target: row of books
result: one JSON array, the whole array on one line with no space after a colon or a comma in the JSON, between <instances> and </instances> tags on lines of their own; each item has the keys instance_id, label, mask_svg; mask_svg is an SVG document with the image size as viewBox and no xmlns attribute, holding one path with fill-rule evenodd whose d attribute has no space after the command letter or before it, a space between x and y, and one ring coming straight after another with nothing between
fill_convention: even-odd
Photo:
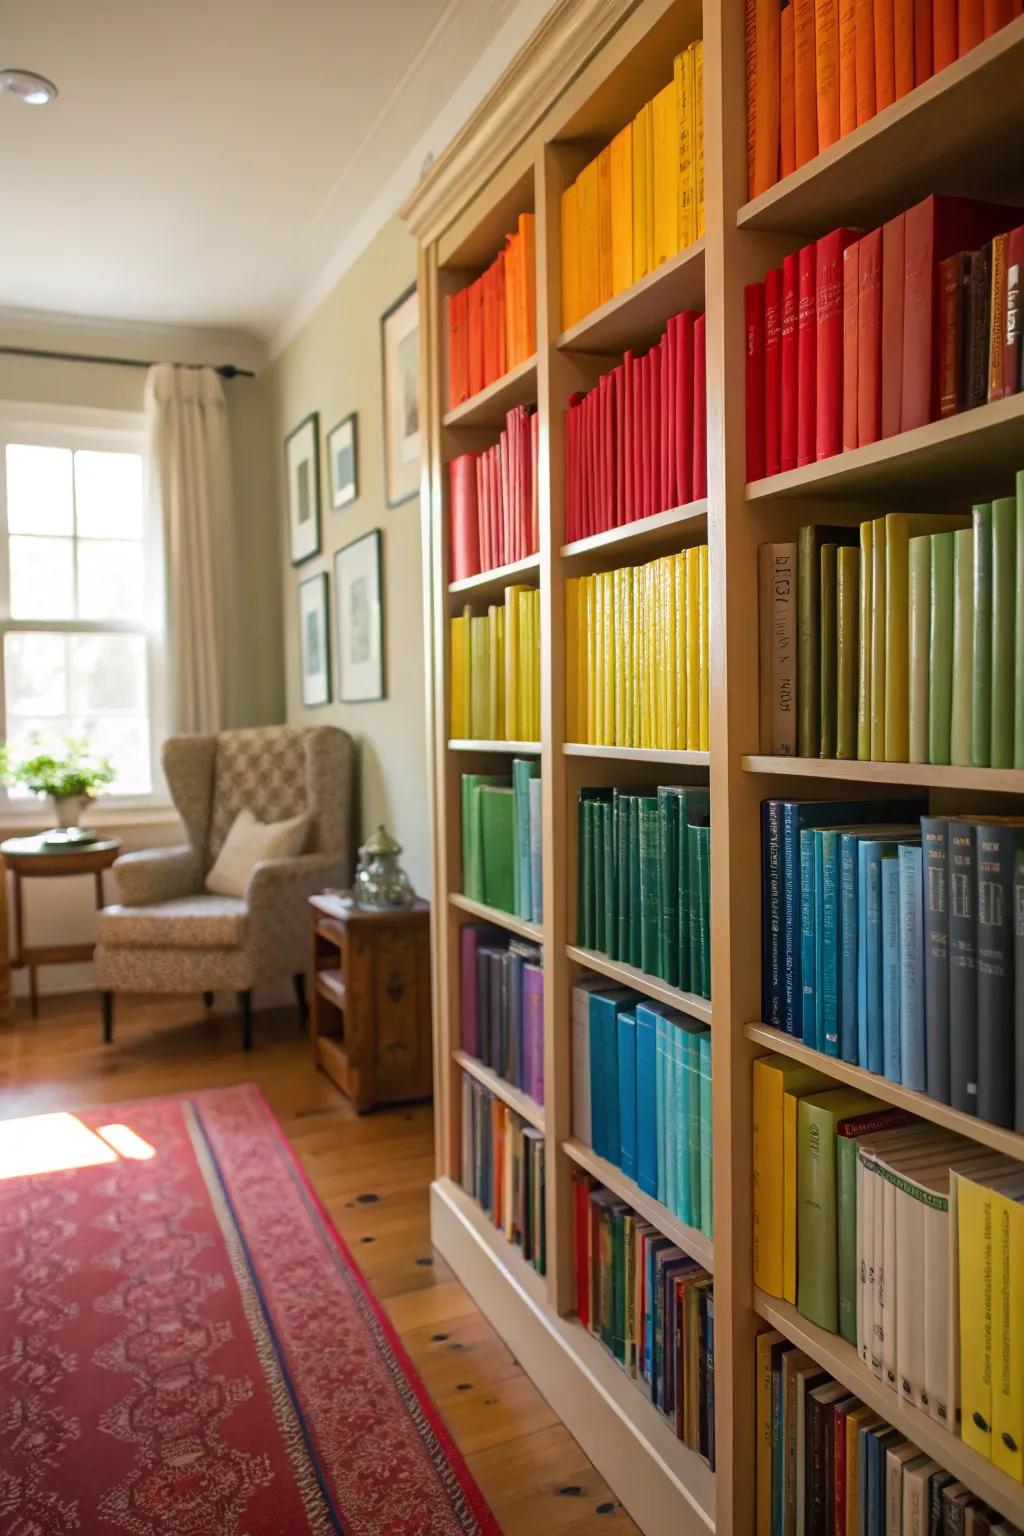
<instances>
[{"instance_id":1,"label":"row of books","mask_svg":"<svg viewBox=\"0 0 1024 1536\"><path fill-rule=\"evenodd\" d=\"M506 245L480 277L447 299L449 406L454 409L536 353L536 279L535 216L528 212L519 215L516 231L506 237Z\"/></svg>"},{"instance_id":2,"label":"row of books","mask_svg":"<svg viewBox=\"0 0 1024 1536\"><path fill-rule=\"evenodd\" d=\"M575 541L706 496L706 348L704 315L688 311L672 317L656 346L642 357L627 350L620 365L602 377L590 392L570 396L566 423L566 541Z\"/></svg>"},{"instance_id":3,"label":"row of books","mask_svg":"<svg viewBox=\"0 0 1024 1536\"><path fill-rule=\"evenodd\" d=\"M756 197L966 53L1020 13L1019 0L889 0L875 5L844 0L769 0L746 0L746 56L749 196Z\"/></svg>"},{"instance_id":4,"label":"row of books","mask_svg":"<svg viewBox=\"0 0 1024 1536\"><path fill-rule=\"evenodd\" d=\"M541 948L485 924L467 923L460 928L460 1047L540 1104L544 1102L544 990Z\"/></svg>"},{"instance_id":5,"label":"row of books","mask_svg":"<svg viewBox=\"0 0 1024 1536\"><path fill-rule=\"evenodd\" d=\"M932 195L865 236L839 228L785 258L782 265L745 289L747 479L753 480L802 466L937 420L942 413L942 398L963 374L964 338L939 291L940 267L945 260L1014 229L1024 218L1021 209L961 198ZM1017 392L1020 383L1019 302L1015 297L1009 364L1004 361L1009 282L1004 258L997 282L989 287L991 325L982 366L987 388L998 356L998 394ZM960 409L965 397L954 390L949 409ZM1024 238L1014 231L1017 250Z\"/></svg>"},{"instance_id":6,"label":"row of books","mask_svg":"<svg viewBox=\"0 0 1024 1536\"><path fill-rule=\"evenodd\" d=\"M710 810L708 789L659 785L655 795L637 795L609 787L581 788L578 803L578 865L577 944L627 963L682 990L710 999Z\"/></svg>"},{"instance_id":7,"label":"row of books","mask_svg":"<svg viewBox=\"0 0 1024 1536\"><path fill-rule=\"evenodd\" d=\"M464 1073L462 1077L461 1116L461 1182L467 1193L479 1203L506 1238L520 1248L524 1257L541 1274L546 1273L545 1174L544 1133L527 1124L476 1079Z\"/></svg>"},{"instance_id":8,"label":"row of books","mask_svg":"<svg viewBox=\"0 0 1024 1536\"><path fill-rule=\"evenodd\" d=\"M598 1338L670 1423L677 1437L715 1467L714 1388L714 1306L712 1277L618 1198L578 1170L573 1173L573 1247L577 1310L581 1322Z\"/></svg>"},{"instance_id":9,"label":"row of books","mask_svg":"<svg viewBox=\"0 0 1024 1536\"><path fill-rule=\"evenodd\" d=\"M828 1532L832 1536L1004 1536L1020 1536L1018 1528L973 1496L965 1486L831 1376L775 1329L759 1333L756 1340L756 1536L780 1536L787 1531Z\"/></svg>"},{"instance_id":10,"label":"row of books","mask_svg":"<svg viewBox=\"0 0 1024 1536\"><path fill-rule=\"evenodd\" d=\"M474 616L469 605L450 620L450 735L456 739L532 741L540 739L540 595L538 589L520 585L505 587L504 603L489 605L486 616Z\"/></svg>"},{"instance_id":11,"label":"row of books","mask_svg":"<svg viewBox=\"0 0 1024 1536\"><path fill-rule=\"evenodd\" d=\"M765 802L762 808L765 970L763 1004L765 1020L824 1052L870 1070L995 1124L1024 1131L1024 946L1016 914L1024 910L1024 820L919 815L919 802Z\"/></svg>"},{"instance_id":12,"label":"row of books","mask_svg":"<svg viewBox=\"0 0 1024 1536\"><path fill-rule=\"evenodd\" d=\"M680 1221L713 1235L711 1079L711 1029L685 1014L595 976L583 976L572 989L572 1103L574 1136L635 1181L642 1192L656 1199Z\"/></svg>"},{"instance_id":13,"label":"row of books","mask_svg":"<svg viewBox=\"0 0 1024 1536\"><path fill-rule=\"evenodd\" d=\"M539 522L537 474L538 416L535 409L520 405L509 411L498 443L477 453L463 453L449 462L450 579L455 582L527 557L539 550Z\"/></svg>"},{"instance_id":14,"label":"row of books","mask_svg":"<svg viewBox=\"0 0 1024 1536\"><path fill-rule=\"evenodd\" d=\"M709 750L708 637L708 546L704 544L648 563L566 580L565 592L566 652L566 735L570 742L672 750Z\"/></svg>"},{"instance_id":15,"label":"row of books","mask_svg":"<svg viewBox=\"0 0 1024 1536\"><path fill-rule=\"evenodd\" d=\"M542 829L540 764L537 758L512 759L511 774L463 774L461 784L461 814L463 894L532 923L542 922Z\"/></svg>"},{"instance_id":16,"label":"row of books","mask_svg":"<svg viewBox=\"0 0 1024 1536\"><path fill-rule=\"evenodd\" d=\"M1024 632L1017 591L1024 576L1024 472L1017 474L1017 494L974 506L970 514L891 514L852 526L807 525L794 541L761 546L759 553L761 736L764 750L778 754L968 765L999 768L1024 767Z\"/></svg>"},{"instance_id":17,"label":"row of books","mask_svg":"<svg viewBox=\"0 0 1024 1536\"><path fill-rule=\"evenodd\" d=\"M561 197L562 326L565 330L704 235L703 114L703 45L699 38L674 59L673 78L583 169Z\"/></svg>"}]
</instances>

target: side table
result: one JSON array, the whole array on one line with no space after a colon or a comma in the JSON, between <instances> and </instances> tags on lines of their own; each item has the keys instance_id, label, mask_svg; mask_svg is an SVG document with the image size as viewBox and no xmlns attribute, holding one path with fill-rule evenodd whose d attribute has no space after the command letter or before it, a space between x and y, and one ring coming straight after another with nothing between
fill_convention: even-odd
<instances>
[{"instance_id":1,"label":"side table","mask_svg":"<svg viewBox=\"0 0 1024 1536\"><path fill-rule=\"evenodd\" d=\"M374 913L353 908L326 894L310 897L314 982L310 1016L312 1046L317 1063L362 1113L375 1105L427 1098L432 1094L432 1048L429 925L429 903L419 899L409 908Z\"/></svg>"},{"instance_id":2,"label":"side table","mask_svg":"<svg viewBox=\"0 0 1024 1536\"><path fill-rule=\"evenodd\" d=\"M35 836L8 839L0 844L0 855L5 866L13 874L16 952L11 962L13 968L29 967L31 1012L33 1018L38 1016L37 967L46 964L66 964L86 962L92 959L94 947L93 943L33 946L25 944L22 887L22 878L53 878L86 874L94 875L97 910L104 906L103 872L113 864L121 849L121 840L114 838L101 839L83 846L62 847L45 844L46 833Z\"/></svg>"}]
</instances>

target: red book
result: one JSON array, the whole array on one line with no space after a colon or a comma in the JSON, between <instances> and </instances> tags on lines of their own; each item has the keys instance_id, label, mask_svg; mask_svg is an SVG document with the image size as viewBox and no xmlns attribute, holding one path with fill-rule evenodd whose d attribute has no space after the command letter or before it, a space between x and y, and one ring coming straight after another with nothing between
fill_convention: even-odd
<instances>
[{"instance_id":1,"label":"red book","mask_svg":"<svg viewBox=\"0 0 1024 1536\"><path fill-rule=\"evenodd\" d=\"M615 438L613 418L613 376L609 374L602 377L602 438L604 473L603 498L603 526L606 531L615 525L614 510L616 475L614 458L615 448Z\"/></svg>"},{"instance_id":2,"label":"red book","mask_svg":"<svg viewBox=\"0 0 1024 1536\"><path fill-rule=\"evenodd\" d=\"M1022 333L1024 329L1024 293L1021 288L1024 281L1024 225L1019 225L1010 232L1007 244L1007 263L1006 334L1004 357L1004 395L1014 394L1020 391L1021 375Z\"/></svg>"},{"instance_id":3,"label":"red book","mask_svg":"<svg viewBox=\"0 0 1024 1536\"><path fill-rule=\"evenodd\" d=\"M883 439L900 432L902 391L905 230L905 215L900 213L882 227L882 330L885 340L881 363L881 432Z\"/></svg>"},{"instance_id":4,"label":"red book","mask_svg":"<svg viewBox=\"0 0 1024 1536\"><path fill-rule=\"evenodd\" d=\"M634 383L634 353L628 349L623 356L623 386L622 409L623 433L623 522L632 521L634 516L634 479L635 475L633 391Z\"/></svg>"},{"instance_id":5,"label":"red book","mask_svg":"<svg viewBox=\"0 0 1024 1536\"><path fill-rule=\"evenodd\" d=\"M706 417L707 405L705 316L701 313L694 322L694 385L693 389L694 409L693 454L693 488L692 499L699 500L707 497L707 424Z\"/></svg>"},{"instance_id":6,"label":"red book","mask_svg":"<svg viewBox=\"0 0 1024 1536\"><path fill-rule=\"evenodd\" d=\"M531 536L530 553L539 553L539 487L538 464L539 440L539 414L535 411L530 414L530 440L531 450L530 454L531 476Z\"/></svg>"},{"instance_id":7,"label":"red book","mask_svg":"<svg viewBox=\"0 0 1024 1536\"><path fill-rule=\"evenodd\" d=\"M613 372L611 378L612 424L614 448L615 479L613 509L613 524L618 527L625 522L624 504L625 455L624 450L624 367L620 363Z\"/></svg>"},{"instance_id":8,"label":"red book","mask_svg":"<svg viewBox=\"0 0 1024 1536\"><path fill-rule=\"evenodd\" d=\"M765 474L765 381L764 326L765 288L763 281L745 286L745 325L746 347L745 378L746 438L746 474L748 482L763 478Z\"/></svg>"},{"instance_id":9,"label":"red book","mask_svg":"<svg viewBox=\"0 0 1024 1536\"><path fill-rule=\"evenodd\" d=\"M985 38L992 36L1012 19L1014 15L1012 0L983 0L983 29Z\"/></svg>"},{"instance_id":10,"label":"red book","mask_svg":"<svg viewBox=\"0 0 1024 1536\"><path fill-rule=\"evenodd\" d=\"M468 315L467 320L468 346L468 389L470 397L479 392L484 386L483 361L483 321L481 297L481 283L479 279L469 285L467 292Z\"/></svg>"},{"instance_id":11,"label":"red book","mask_svg":"<svg viewBox=\"0 0 1024 1536\"><path fill-rule=\"evenodd\" d=\"M656 367L656 353L651 349L644 358L644 516L650 516L657 510L658 482L657 412L658 386Z\"/></svg>"},{"instance_id":12,"label":"red book","mask_svg":"<svg viewBox=\"0 0 1024 1536\"><path fill-rule=\"evenodd\" d=\"M565 415L564 433L565 449L565 478L563 542L569 543L575 539L577 494L576 485L576 424L578 417L577 401L579 397L575 392L569 398Z\"/></svg>"},{"instance_id":13,"label":"red book","mask_svg":"<svg viewBox=\"0 0 1024 1536\"><path fill-rule=\"evenodd\" d=\"M489 470L488 458L491 450L486 450L478 456L477 492L478 498L478 536L482 571L493 568L494 562L491 555L490 542L490 531L488 514Z\"/></svg>"},{"instance_id":14,"label":"red book","mask_svg":"<svg viewBox=\"0 0 1024 1536\"><path fill-rule=\"evenodd\" d=\"M665 445L666 482L663 488L664 507L668 509L680 504L677 492L677 436L675 428L676 414L676 368L675 363L676 331L670 319L662 340L663 353L662 410L661 428Z\"/></svg>"},{"instance_id":15,"label":"red book","mask_svg":"<svg viewBox=\"0 0 1024 1536\"><path fill-rule=\"evenodd\" d=\"M967 199L932 195L908 210L905 216L903 357L901 430L908 430L936 419L939 414L938 307L938 267L947 256L981 245L1021 220L1021 210Z\"/></svg>"},{"instance_id":16,"label":"red book","mask_svg":"<svg viewBox=\"0 0 1024 1536\"><path fill-rule=\"evenodd\" d=\"M958 58L958 23L957 0L932 0L933 68L936 73Z\"/></svg>"},{"instance_id":17,"label":"red book","mask_svg":"<svg viewBox=\"0 0 1024 1536\"><path fill-rule=\"evenodd\" d=\"M499 477L497 503L498 517L498 565L504 565L510 562L512 558L510 539L510 495L509 464L507 442L499 441L497 458L499 469Z\"/></svg>"},{"instance_id":18,"label":"red book","mask_svg":"<svg viewBox=\"0 0 1024 1536\"><path fill-rule=\"evenodd\" d=\"M913 0L914 85L920 85L934 73L933 0Z\"/></svg>"},{"instance_id":19,"label":"red book","mask_svg":"<svg viewBox=\"0 0 1024 1536\"><path fill-rule=\"evenodd\" d=\"M590 537L596 530L594 512L595 490L595 456L593 423L596 393L592 390L587 393L582 404L581 431L582 459L582 495L580 537Z\"/></svg>"},{"instance_id":20,"label":"red book","mask_svg":"<svg viewBox=\"0 0 1024 1536\"><path fill-rule=\"evenodd\" d=\"M962 57L984 39L984 15L983 0L957 0L957 23L958 57Z\"/></svg>"},{"instance_id":21,"label":"red book","mask_svg":"<svg viewBox=\"0 0 1024 1536\"><path fill-rule=\"evenodd\" d=\"M882 429L882 230L876 229L863 236L858 245L857 409L857 439L860 447L880 439Z\"/></svg>"},{"instance_id":22,"label":"red book","mask_svg":"<svg viewBox=\"0 0 1024 1536\"><path fill-rule=\"evenodd\" d=\"M895 61L894 0L873 0L874 61L875 65L875 108L878 113L895 100Z\"/></svg>"},{"instance_id":23,"label":"red book","mask_svg":"<svg viewBox=\"0 0 1024 1536\"><path fill-rule=\"evenodd\" d=\"M941 261L939 271L939 336L938 341L940 376L940 415L944 417L958 413L964 406L964 327L965 253L958 253Z\"/></svg>"},{"instance_id":24,"label":"red book","mask_svg":"<svg viewBox=\"0 0 1024 1536\"><path fill-rule=\"evenodd\" d=\"M633 424L632 461L633 481L633 520L644 517L643 486L643 465L645 438L644 415L644 380L643 359L634 355L632 359L632 373L633 377L632 394Z\"/></svg>"},{"instance_id":25,"label":"red book","mask_svg":"<svg viewBox=\"0 0 1024 1536\"><path fill-rule=\"evenodd\" d=\"M816 281L817 247L812 243L798 251L797 361L797 467L814 462L816 457L816 410L817 388L816 335L817 330Z\"/></svg>"},{"instance_id":26,"label":"red book","mask_svg":"<svg viewBox=\"0 0 1024 1536\"><path fill-rule=\"evenodd\" d=\"M781 355L783 278L782 268L773 268L765 276L764 356L765 364L764 401L764 431L765 475L770 476L779 472L781 465L781 396L782 392Z\"/></svg>"},{"instance_id":27,"label":"red book","mask_svg":"<svg viewBox=\"0 0 1024 1536\"><path fill-rule=\"evenodd\" d=\"M798 424L798 349L797 324L799 301L799 268L798 255L794 252L783 259L783 284L781 354L780 466L782 472L796 468L797 458Z\"/></svg>"},{"instance_id":28,"label":"red book","mask_svg":"<svg viewBox=\"0 0 1024 1536\"><path fill-rule=\"evenodd\" d=\"M858 447L858 318L859 250L864 238L859 242L849 245L843 252L843 384L842 388L843 406L842 445L844 452Z\"/></svg>"},{"instance_id":29,"label":"red book","mask_svg":"<svg viewBox=\"0 0 1024 1536\"><path fill-rule=\"evenodd\" d=\"M855 242L857 236L850 230L841 227L816 241L815 300L816 354L815 457L819 460L838 454L842 449L843 390L843 254L847 246Z\"/></svg>"},{"instance_id":30,"label":"red book","mask_svg":"<svg viewBox=\"0 0 1024 1536\"><path fill-rule=\"evenodd\" d=\"M694 499L693 480L694 388L694 330L696 317L693 312L685 312L675 317L676 333L676 350L675 357L677 381L675 426L677 441L676 463L678 505L684 505Z\"/></svg>"}]
</instances>

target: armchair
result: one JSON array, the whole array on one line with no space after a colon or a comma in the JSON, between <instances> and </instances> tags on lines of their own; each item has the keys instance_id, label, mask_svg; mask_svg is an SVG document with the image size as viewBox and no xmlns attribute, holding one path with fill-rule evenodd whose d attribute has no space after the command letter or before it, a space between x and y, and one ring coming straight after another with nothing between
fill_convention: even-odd
<instances>
[{"instance_id":1,"label":"armchair","mask_svg":"<svg viewBox=\"0 0 1024 1536\"><path fill-rule=\"evenodd\" d=\"M184 736L168 739L163 754L164 773L189 841L184 846L125 854L113 864L121 901L99 913L94 965L103 1003L104 1041L113 1040L114 992L178 993L201 992L209 1006L215 990L234 990L238 996L244 1049L252 1045L251 993L254 986L287 974L293 976L301 1013L305 1012L304 980L309 961L308 897L329 885L346 885L351 881L353 852L352 813L353 740L342 730L327 726L310 728L276 727L225 731L215 736ZM260 821L273 822L304 813L310 815L309 850L297 857L269 859L254 865L244 898L209 894L203 884L238 813L247 806Z\"/></svg>"}]
</instances>

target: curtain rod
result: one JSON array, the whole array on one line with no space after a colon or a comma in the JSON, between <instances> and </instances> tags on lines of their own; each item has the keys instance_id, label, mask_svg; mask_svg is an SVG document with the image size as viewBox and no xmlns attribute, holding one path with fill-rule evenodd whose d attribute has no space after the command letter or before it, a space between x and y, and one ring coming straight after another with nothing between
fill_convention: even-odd
<instances>
[{"instance_id":1,"label":"curtain rod","mask_svg":"<svg viewBox=\"0 0 1024 1536\"><path fill-rule=\"evenodd\" d=\"M5 345L0 345L0 355L122 367L147 369L155 365L154 360L147 360L78 353ZM214 366L214 371L223 379L232 379L237 377L252 378L256 376L254 372L231 364ZM214 365L203 365L185 364L186 367L201 367Z\"/></svg>"}]
</instances>

